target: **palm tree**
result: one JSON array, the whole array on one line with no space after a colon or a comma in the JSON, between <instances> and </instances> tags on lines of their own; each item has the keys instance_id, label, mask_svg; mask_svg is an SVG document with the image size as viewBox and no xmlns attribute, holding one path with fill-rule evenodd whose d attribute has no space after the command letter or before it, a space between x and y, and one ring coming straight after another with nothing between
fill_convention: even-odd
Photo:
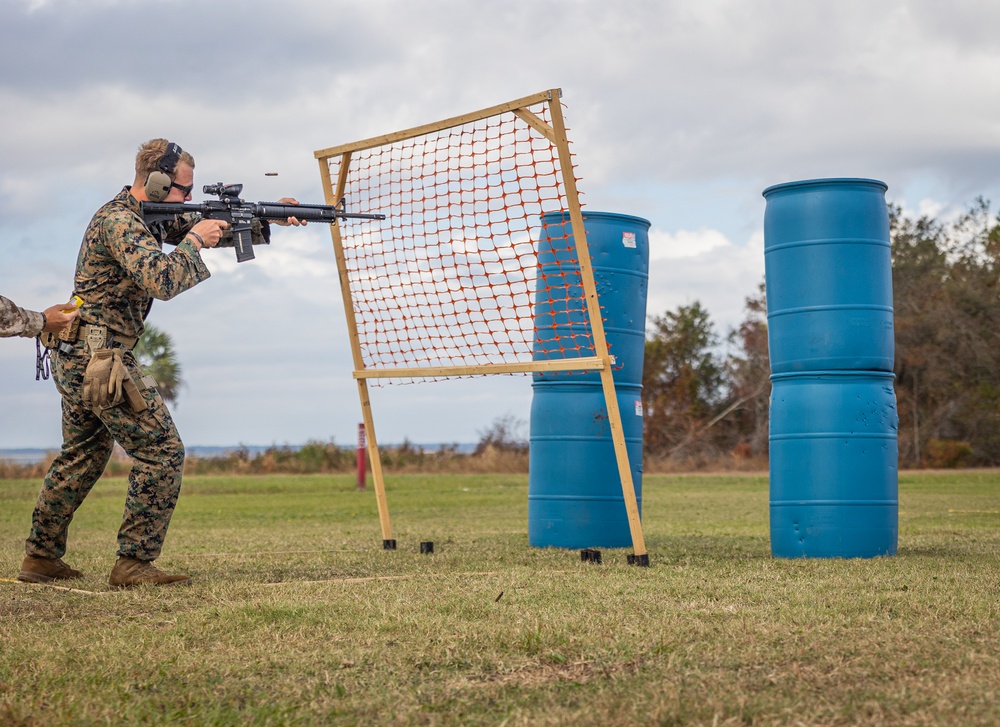
<instances>
[{"instance_id":1,"label":"palm tree","mask_svg":"<svg viewBox=\"0 0 1000 727\"><path fill-rule=\"evenodd\" d=\"M170 335L147 323L144 332L133 352L136 359L143 371L157 381L157 389L164 400L175 405L179 390L183 383L181 376L181 366L177 360Z\"/></svg>"}]
</instances>

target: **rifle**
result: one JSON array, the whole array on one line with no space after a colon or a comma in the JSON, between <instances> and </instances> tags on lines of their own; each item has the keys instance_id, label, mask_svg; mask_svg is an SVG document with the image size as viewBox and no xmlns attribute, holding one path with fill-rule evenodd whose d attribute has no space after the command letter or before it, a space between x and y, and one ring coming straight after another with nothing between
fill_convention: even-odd
<instances>
[{"instance_id":1,"label":"rifle","mask_svg":"<svg viewBox=\"0 0 1000 727\"><path fill-rule=\"evenodd\" d=\"M141 210L145 223L155 234L163 229L164 223L174 222L179 214L198 213L204 219L224 220L232 227L232 242L220 243L220 247L235 247L237 263L255 258L251 237L251 223L254 218L269 220L283 220L292 217L305 221L326 222L333 225L338 219L353 219L384 220L387 216L380 214L361 214L345 212L345 198L337 206L306 204L297 205L267 202L249 203L239 198L243 188L242 184L225 185L221 182L203 186L203 193L218 196L219 200L209 200L199 203L181 203L141 202ZM166 235L158 234L161 239Z\"/></svg>"}]
</instances>

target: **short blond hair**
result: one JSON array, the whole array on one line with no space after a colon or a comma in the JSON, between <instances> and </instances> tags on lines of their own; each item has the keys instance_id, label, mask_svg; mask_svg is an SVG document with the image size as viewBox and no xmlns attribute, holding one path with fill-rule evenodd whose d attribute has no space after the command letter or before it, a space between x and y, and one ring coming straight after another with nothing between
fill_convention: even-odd
<instances>
[{"instance_id":1,"label":"short blond hair","mask_svg":"<svg viewBox=\"0 0 1000 727\"><path fill-rule=\"evenodd\" d=\"M143 180L152 172L159 170L160 162L165 153L170 142L166 139L158 138L147 141L140 146L135 160L136 177ZM179 162L194 168L195 164L193 156L186 151L182 151Z\"/></svg>"}]
</instances>

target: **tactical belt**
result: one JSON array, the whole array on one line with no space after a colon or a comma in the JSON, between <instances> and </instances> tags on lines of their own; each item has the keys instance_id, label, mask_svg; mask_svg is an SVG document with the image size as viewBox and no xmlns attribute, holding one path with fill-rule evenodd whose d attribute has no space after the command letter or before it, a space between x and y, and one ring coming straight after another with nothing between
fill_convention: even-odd
<instances>
[{"instance_id":1,"label":"tactical belt","mask_svg":"<svg viewBox=\"0 0 1000 727\"><path fill-rule=\"evenodd\" d=\"M91 354L96 350L102 348L110 348L116 346L120 346L128 350L133 350L139 339L135 337L128 337L112 333L104 326L85 324L80 326L78 340L85 340Z\"/></svg>"}]
</instances>

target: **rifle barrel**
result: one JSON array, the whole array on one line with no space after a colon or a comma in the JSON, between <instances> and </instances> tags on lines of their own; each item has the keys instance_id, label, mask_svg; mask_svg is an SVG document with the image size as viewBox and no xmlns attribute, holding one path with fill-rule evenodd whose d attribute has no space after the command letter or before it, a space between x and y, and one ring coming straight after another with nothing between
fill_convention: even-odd
<instances>
[{"instance_id":1,"label":"rifle barrel","mask_svg":"<svg viewBox=\"0 0 1000 727\"><path fill-rule=\"evenodd\" d=\"M298 205L266 202L254 204L254 216L270 220L281 220L293 217L305 221L324 221L332 223L338 218L385 220L385 215L377 214L347 213L333 206L325 205L303 204Z\"/></svg>"}]
</instances>

